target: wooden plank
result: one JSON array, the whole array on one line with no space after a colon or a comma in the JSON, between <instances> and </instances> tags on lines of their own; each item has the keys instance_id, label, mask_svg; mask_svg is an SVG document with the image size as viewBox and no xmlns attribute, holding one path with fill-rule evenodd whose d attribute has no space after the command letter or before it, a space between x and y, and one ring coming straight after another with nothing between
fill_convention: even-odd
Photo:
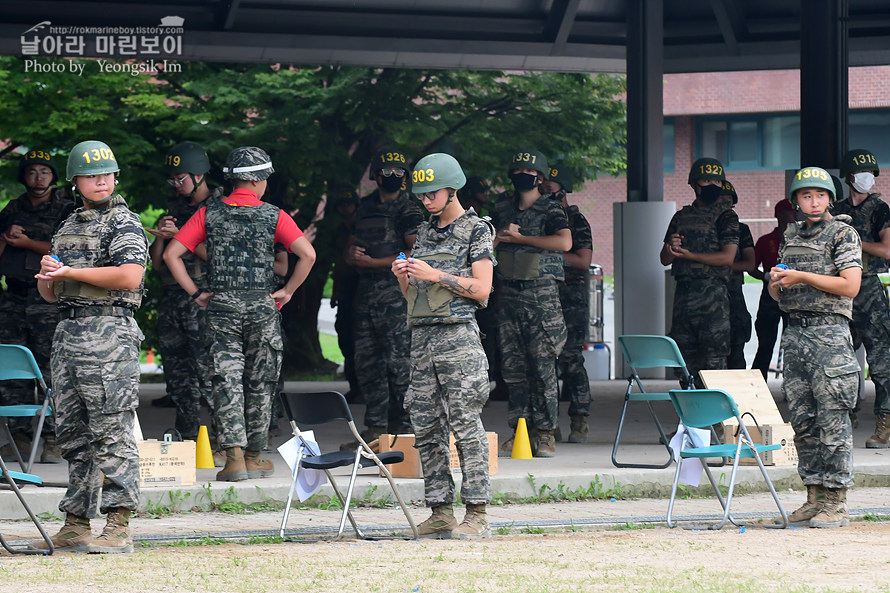
<instances>
[{"instance_id":1,"label":"wooden plank","mask_svg":"<svg viewBox=\"0 0 890 593\"><path fill-rule=\"evenodd\" d=\"M785 422L766 383L759 370L753 369L743 370L704 370L700 371L704 385L710 389L720 389L730 394L734 400L741 414L751 413L759 425L772 424L784 424ZM755 423L745 418L745 424L750 426ZM727 424L735 424L735 419L730 419Z\"/></svg>"}]
</instances>

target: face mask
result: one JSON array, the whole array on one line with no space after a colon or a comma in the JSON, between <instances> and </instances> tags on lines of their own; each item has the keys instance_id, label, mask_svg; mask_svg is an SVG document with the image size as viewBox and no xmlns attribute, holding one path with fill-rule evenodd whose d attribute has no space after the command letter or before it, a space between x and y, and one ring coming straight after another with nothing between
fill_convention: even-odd
<instances>
[{"instance_id":1,"label":"face mask","mask_svg":"<svg viewBox=\"0 0 890 593\"><path fill-rule=\"evenodd\" d=\"M395 192L400 190L402 185L403 179L393 175L389 177L381 177L381 186L386 192L391 193Z\"/></svg>"},{"instance_id":2,"label":"face mask","mask_svg":"<svg viewBox=\"0 0 890 593\"><path fill-rule=\"evenodd\" d=\"M853 179L852 188L859 193L866 194L871 190L875 183L875 176L870 172L860 172L853 175Z\"/></svg>"},{"instance_id":3,"label":"face mask","mask_svg":"<svg viewBox=\"0 0 890 593\"><path fill-rule=\"evenodd\" d=\"M535 175L524 173L512 173L510 177L515 189L519 191L529 191L535 188L537 181L537 175Z\"/></svg>"},{"instance_id":4,"label":"face mask","mask_svg":"<svg viewBox=\"0 0 890 593\"><path fill-rule=\"evenodd\" d=\"M722 188L716 185L707 185L700 188L699 198L704 204L709 205L715 203L721 194Z\"/></svg>"}]
</instances>

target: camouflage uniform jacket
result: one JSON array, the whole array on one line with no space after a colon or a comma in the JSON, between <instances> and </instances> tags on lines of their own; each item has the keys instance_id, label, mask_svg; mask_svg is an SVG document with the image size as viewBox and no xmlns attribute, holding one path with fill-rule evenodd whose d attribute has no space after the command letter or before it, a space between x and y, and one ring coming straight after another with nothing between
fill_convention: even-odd
<instances>
[{"instance_id":1,"label":"camouflage uniform jacket","mask_svg":"<svg viewBox=\"0 0 890 593\"><path fill-rule=\"evenodd\" d=\"M779 253L779 261L792 269L830 276L838 276L840 271L855 267L861 267L861 245L858 233L847 223L849 217L840 215L828 221L820 221L808 229L803 222L788 224ZM814 313L839 314L851 320L853 298L828 293L804 283L800 283L783 289L779 294L780 309L789 313Z\"/></svg>"},{"instance_id":2,"label":"camouflage uniform jacket","mask_svg":"<svg viewBox=\"0 0 890 593\"><path fill-rule=\"evenodd\" d=\"M857 206L848 199L842 201L835 205L831 210L832 215L848 215L851 219L850 225L856 230L862 242L881 242L880 233L890 226L890 206L880 198L881 194L874 193L868 195L864 201ZM863 252L862 257L863 276L874 275L888 271L888 260Z\"/></svg>"},{"instance_id":3,"label":"camouflage uniform jacket","mask_svg":"<svg viewBox=\"0 0 890 593\"><path fill-rule=\"evenodd\" d=\"M572 235L572 249L569 251L573 253L583 249L593 250L591 226L577 205L570 205L566 210ZM583 285L586 280L586 271L570 267L565 265L565 281L566 285Z\"/></svg>"},{"instance_id":4,"label":"camouflage uniform jacket","mask_svg":"<svg viewBox=\"0 0 890 593\"><path fill-rule=\"evenodd\" d=\"M514 189L500 194L496 199L492 213L492 221L496 229L500 230L512 223L519 225L521 234L527 236L551 236L561 230L570 228L568 218L562 205L554 199L552 194L544 194L528 208L524 210L519 209L519 194ZM508 243L500 243L498 249L499 273L506 280L528 280L541 279L564 280L562 252L541 249L527 245Z\"/></svg>"},{"instance_id":5,"label":"camouflage uniform jacket","mask_svg":"<svg viewBox=\"0 0 890 593\"><path fill-rule=\"evenodd\" d=\"M32 240L50 242L56 229L75 209L75 204L60 191L56 189L49 200L34 207L26 193L9 202L0 214L0 233L4 233L13 225L19 225L23 227L27 236ZM34 283L34 275L40 271L41 254L28 249L7 245L0 257L0 273L6 277L7 287L16 284L25 284L30 288Z\"/></svg>"},{"instance_id":6,"label":"camouflage uniform jacket","mask_svg":"<svg viewBox=\"0 0 890 593\"><path fill-rule=\"evenodd\" d=\"M424 221L420 209L407 192L403 191L395 200L385 202L381 201L379 191L375 191L360 200L355 219L355 245L364 248L367 255L373 258L381 258L395 255L409 248L404 237L416 233L416 229ZM358 268L359 274L373 274L381 271L373 268ZM388 268L382 272L392 275Z\"/></svg>"},{"instance_id":7,"label":"camouflage uniform jacket","mask_svg":"<svg viewBox=\"0 0 890 593\"><path fill-rule=\"evenodd\" d=\"M206 206L209 200L217 200L223 197L223 189L219 187L212 190L211 194L203 201L195 205L190 203L190 199L177 196L169 201L167 215L172 216L176 221L177 226L181 228L189 218L195 214L199 208ZM191 279L201 288L206 270L204 262L192 252L187 250L182 256L182 260ZM176 290L182 290L175 278L166 266L162 266L158 271L159 276L165 291Z\"/></svg>"},{"instance_id":8,"label":"camouflage uniform jacket","mask_svg":"<svg viewBox=\"0 0 890 593\"><path fill-rule=\"evenodd\" d=\"M67 218L53 237L50 253L59 257L64 265L76 268L118 266L126 264L136 264L146 267L148 258L148 244L139 216L129 210L124 199L118 194L103 208L89 210L80 208ZM117 306L135 310L140 306L143 294L144 276L140 286L133 290L107 289L69 279L57 280L53 285L60 307Z\"/></svg>"},{"instance_id":9,"label":"camouflage uniform jacket","mask_svg":"<svg viewBox=\"0 0 890 593\"><path fill-rule=\"evenodd\" d=\"M701 205L695 203L685 206L672 217L663 242L669 243L672 234L683 235L682 247L695 253L712 253L720 251L722 247L728 244L739 245L739 224L737 215L728 202L718 202L710 205ZM730 266L712 266L685 259L676 259L672 265L672 274L676 279L707 278L715 278L728 281L730 274Z\"/></svg>"},{"instance_id":10,"label":"camouflage uniform jacket","mask_svg":"<svg viewBox=\"0 0 890 593\"><path fill-rule=\"evenodd\" d=\"M206 240L209 274L208 287L214 291L259 290L273 292L275 285L273 269L274 259L274 239L280 208L268 203L250 207L228 205L221 200L211 200L206 204L205 217Z\"/></svg>"},{"instance_id":11,"label":"camouflage uniform jacket","mask_svg":"<svg viewBox=\"0 0 890 593\"><path fill-rule=\"evenodd\" d=\"M470 277L472 263L487 258L493 259L493 233L489 224L480 219L471 208L445 228L437 228L438 217L434 216L430 221L421 225L411 256L424 261L439 271L459 277ZM460 323L475 323L475 311L488 304L457 295L438 283L410 278L407 293L409 326Z\"/></svg>"}]
</instances>

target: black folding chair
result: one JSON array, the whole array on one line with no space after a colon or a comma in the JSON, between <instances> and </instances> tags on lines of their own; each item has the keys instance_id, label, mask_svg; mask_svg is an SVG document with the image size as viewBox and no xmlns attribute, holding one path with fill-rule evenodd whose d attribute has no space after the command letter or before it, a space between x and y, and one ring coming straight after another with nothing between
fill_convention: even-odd
<instances>
[{"instance_id":1,"label":"black folding chair","mask_svg":"<svg viewBox=\"0 0 890 593\"><path fill-rule=\"evenodd\" d=\"M350 505L359 468L377 466L388 482L411 528L415 540L418 536L416 526L386 465L403 461L405 455L400 451L375 453L363 439L355 425L351 412L344 396L335 391L309 393L281 393L284 411L289 421L294 435L298 440L298 455L292 471L292 481L280 528L280 538L290 541L285 534L288 519L300 469L314 469L324 471L343 508L336 539L342 537L347 518L358 538L365 539L385 539L380 537L369 537L362 532L353 517ZM320 425L338 421L345 421L358 444L354 450L335 451L318 455L313 455L298 425ZM345 498L342 494L330 469L351 466L352 470Z\"/></svg>"},{"instance_id":2,"label":"black folding chair","mask_svg":"<svg viewBox=\"0 0 890 593\"><path fill-rule=\"evenodd\" d=\"M26 501L17 484L17 481L30 484L41 485L42 481L40 477L35 475L25 473L15 472L8 470L6 465L0 456L0 476L13 491L28 514L31 520L37 528L41 536L48 546L48 550L36 550L12 546L0 533L0 545L9 552L15 554L40 554L49 555L54 552L54 546L52 540L45 530L43 526Z\"/></svg>"}]
</instances>

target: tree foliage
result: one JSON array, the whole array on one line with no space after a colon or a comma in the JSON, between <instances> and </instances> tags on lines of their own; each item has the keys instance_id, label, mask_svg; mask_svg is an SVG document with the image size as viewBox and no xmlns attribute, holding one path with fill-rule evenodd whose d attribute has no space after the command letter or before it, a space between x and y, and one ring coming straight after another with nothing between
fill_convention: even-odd
<instances>
[{"instance_id":1,"label":"tree foliage","mask_svg":"<svg viewBox=\"0 0 890 593\"><path fill-rule=\"evenodd\" d=\"M433 151L448 151L458 158L468 175L484 176L498 186L506 183L506 168L514 151L533 146L581 179L592 179L599 173L618 174L624 171L625 106L623 77L608 75L471 71L437 71L335 66L303 67L261 64L181 63L182 71L149 75L90 71L89 65L82 76L67 72L26 73L22 58L4 57L0 59L0 138L8 143L0 152L0 196L17 196L14 155L25 148L48 147L55 152L62 173L69 148L83 139L102 139L114 149L122 168L121 189L135 210L163 207L170 194L160 169L166 149L183 139L198 142L208 149L217 183L222 164L232 148L243 145L260 145L272 156L276 172L270 180L268 197L289 211L299 210L297 221L306 228L328 188L341 184L359 187L366 178L368 161L382 147L396 147L416 158ZM321 361L314 329L320 293L330 266L330 257L320 257L310 290L294 305L298 311L289 322L293 366L314 369ZM65 67L67 59L47 60Z\"/></svg>"}]
</instances>

